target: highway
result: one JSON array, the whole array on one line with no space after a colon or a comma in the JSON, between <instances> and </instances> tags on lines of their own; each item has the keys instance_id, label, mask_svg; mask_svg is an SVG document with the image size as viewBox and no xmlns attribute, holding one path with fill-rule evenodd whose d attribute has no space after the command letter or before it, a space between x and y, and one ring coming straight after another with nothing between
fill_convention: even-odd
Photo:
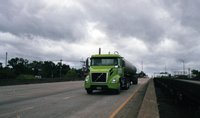
<instances>
[{"instance_id":1,"label":"highway","mask_svg":"<svg viewBox=\"0 0 200 118\"><path fill-rule=\"evenodd\" d=\"M137 110L131 111L133 116L137 114L140 107L140 102L142 102L142 97L138 97L135 95L143 95L145 91L143 90L141 93L141 89L145 86L149 79L139 79L138 84L131 86L129 90L122 90L120 94L116 95L111 92L106 92L96 91L93 95L88 95L84 89L83 85L83 81L65 82L50 83L38 84L20 85L12 86L6 86L0 87L0 118L41 118L45 117L52 118L94 118L110 118L116 115L124 106L128 99L129 99L131 95L133 99L139 99L134 102L132 106ZM126 114L122 115L126 117Z\"/></svg>"}]
</instances>

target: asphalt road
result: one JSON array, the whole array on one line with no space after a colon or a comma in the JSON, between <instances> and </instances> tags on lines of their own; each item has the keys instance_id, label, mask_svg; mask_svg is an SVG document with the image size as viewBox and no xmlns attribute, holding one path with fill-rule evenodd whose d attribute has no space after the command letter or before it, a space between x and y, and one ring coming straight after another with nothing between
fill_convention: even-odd
<instances>
[{"instance_id":1,"label":"asphalt road","mask_svg":"<svg viewBox=\"0 0 200 118\"><path fill-rule=\"evenodd\" d=\"M129 90L122 90L120 94L116 95L110 92L106 92L96 91L93 95L88 95L84 89L83 85L83 81L69 82L62 82L52 83L38 84L22 85L10 86L6 86L0 87L0 118L45 118L43 117L50 118L105 118L109 117L119 110L119 107L131 96L139 91L140 87L147 83L148 79L139 79L138 84L131 86Z\"/></svg>"}]
</instances>

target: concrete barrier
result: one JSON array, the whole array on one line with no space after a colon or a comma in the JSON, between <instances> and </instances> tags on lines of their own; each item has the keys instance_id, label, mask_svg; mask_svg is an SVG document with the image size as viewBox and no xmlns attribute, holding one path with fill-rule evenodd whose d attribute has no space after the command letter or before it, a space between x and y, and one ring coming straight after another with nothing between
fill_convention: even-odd
<instances>
[{"instance_id":1,"label":"concrete barrier","mask_svg":"<svg viewBox=\"0 0 200 118\"><path fill-rule=\"evenodd\" d=\"M140 110L138 114L138 118L159 118L159 113L157 101L155 90L153 79L152 78L149 82L148 87L145 94Z\"/></svg>"},{"instance_id":2,"label":"concrete barrier","mask_svg":"<svg viewBox=\"0 0 200 118\"><path fill-rule=\"evenodd\" d=\"M186 98L189 99L196 104L200 105L200 93L199 95L200 87L200 81L191 80L175 79L170 79L164 78L166 79L160 78L154 78L154 79L156 83L157 84L161 86L172 93L177 96L178 99L182 99ZM180 97L182 98L179 98Z\"/></svg>"}]
</instances>

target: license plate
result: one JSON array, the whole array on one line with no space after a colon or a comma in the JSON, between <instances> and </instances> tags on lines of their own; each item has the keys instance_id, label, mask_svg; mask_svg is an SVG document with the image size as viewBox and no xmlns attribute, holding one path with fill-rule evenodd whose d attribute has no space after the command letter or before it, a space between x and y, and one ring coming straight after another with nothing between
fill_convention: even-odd
<instances>
[{"instance_id":1,"label":"license plate","mask_svg":"<svg viewBox=\"0 0 200 118\"><path fill-rule=\"evenodd\" d=\"M103 88L101 87L96 87L97 90L101 90Z\"/></svg>"}]
</instances>

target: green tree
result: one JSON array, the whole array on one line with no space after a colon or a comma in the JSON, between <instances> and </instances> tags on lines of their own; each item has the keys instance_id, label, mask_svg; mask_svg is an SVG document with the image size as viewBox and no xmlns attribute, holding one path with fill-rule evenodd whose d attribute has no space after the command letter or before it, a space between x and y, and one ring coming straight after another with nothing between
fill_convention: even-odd
<instances>
[{"instance_id":1,"label":"green tree","mask_svg":"<svg viewBox=\"0 0 200 118\"><path fill-rule=\"evenodd\" d=\"M9 67L10 65L13 69L16 75L23 74L27 73L28 71L27 64L28 66L28 60L27 59L19 58L15 57L17 58L12 58L12 59L8 61Z\"/></svg>"},{"instance_id":2,"label":"green tree","mask_svg":"<svg viewBox=\"0 0 200 118\"><path fill-rule=\"evenodd\" d=\"M70 69L67 73L65 77L70 80L73 80L77 78L78 76L75 69Z\"/></svg>"},{"instance_id":3,"label":"green tree","mask_svg":"<svg viewBox=\"0 0 200 118\"><path fill-rule=\"evenodd\" d=\"M192 74L194 78L200 78L200 72L197 70L192 70Z\"/></svg>"},{"instance_id":4,"label":"green tree","mask_svg":"<svg viewBox=\"0 0 200 118\"><path fill-rule=\"evenodd\" d=\"M28 65L29 69L31 70L31 74L34 75L41 75L41 72L40 71L42 67L43 62L41 61L34 61Z\"/></svg>"},{"instance_id":5,"label":"green tree","mask_svg":"<svg viewBox=\"0 0 200 118\"><path fill-rule=\"evenodd\" d=\"M6 67L5 68L1 68L0 71L0 79L11 79L16 77L16 75L13 70L13 69Z\"/></svg>"},{"instance_id":6,"label":"green tree","mask_svg":"<svg viewBox=\"0 0 200 118\"><path fill-rule=\"evenodd\" d=\"M0 69L3 69L3 65L0 61Z\"/></svg>"},{"instance_id":7,"label":"green tree","mask_svg":"<svg viewBox=\"0 0 200 118\"><path fill-rule=\"evenodd\" d=\"M42 65L42 76L48 78L50 78L54 76L55 64L51 61L44 61L44 63Z\"/></svg>"},{"instance_id":8,"label":"green tree","mask_svg":"<svg viewBox=\"0 0 200 118\"><path fill-rule=\"evenodd\" d=\"M69 70L70 70L70 66L69 65L63 64L62 66L62 70L61 71L62 75L66 75Z\"/></svg>"}]
</instances>

